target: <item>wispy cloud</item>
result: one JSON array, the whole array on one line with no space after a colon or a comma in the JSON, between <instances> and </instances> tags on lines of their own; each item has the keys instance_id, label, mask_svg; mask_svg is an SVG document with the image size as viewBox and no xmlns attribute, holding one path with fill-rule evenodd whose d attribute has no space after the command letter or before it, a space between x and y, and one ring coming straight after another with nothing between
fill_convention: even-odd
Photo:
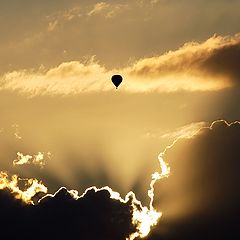
<instances>
[{"instance_id":1,"label":"wispy cloud","mask_svg":"<svg viewBox=\"0 0 240 240\"><path fill-rule=\"evenodd\" d=\"M101 13L103 11L109 8L110 4L109 4L105 2L98 2L100 3L96 3L93 7L93 9L87 14L90 16Z\"/></svg>"},{"instance_id":2,"label":"wispy cloud","mask_svg":"<svg viewBox=\"0 0 240 240\"><path fill-rule=\"evenodd\" d=\"M106 18L112 18L128 8L128 4L111 3L103 2L99 2L95 4L91 4L84 6L77 6L60 11L55 12L47 16L46 15L47 27L47 31L50 32L54 31L58 26L66 24L71 22L82 17L87 17L100 16Z\"/></svg>"},{"instance_id":3,"label":"wispy cloud","mask_svg":"<svg viewBox=\"0 0 240 240\"><path fill-rule=\"evenodd\" d=\"M111 3L103 2L99 2L98 4L97 2L87 14L89 16L99 15L103 16L107 18L111 18L113 17L121 11L121 10L126 9L127 5L128 4L121 4Z\"/></svg>"},{"instance_id":4,"label":"wispy cloud","mask_svg":"<svg viewBox=\"0 0 240 240\"><path fill-rule=\"evenodd\" d=\"M144 136L145 138L164 139L170 139L171 141L175 139L187 138L191 138L197 135L197 134L199 130L200 129L208 125L206 124L208 123L201 121L203 122L194 122L177 128L172 130L173 131L168 131L161 129L155 129L152 131L147 132Z\"/></svg>"},{"instance_id":5,"label":"wispy cloud","mask_svg":"<svg viewBox=\"0 0 240 240\"><path fill-rule=\"evenodd\" d=\"M171 138L175 139L180 138L193 138L191 137L198 135L196 134L202 127L207 126L207 123L205 122L194 122L196 123L191 123L184 126L178 128L170 132L166 133L162 135L161 134L161 138Z\"/></svg>"},{"instance_id":6,"label":"wispy cloud","mask_svg":"<svg viewBox=\"0 0 240 240\"><path fill-rule=\"evenodd\" d=\"M56 27L58 23L58 20L54 20L56 21L49 22L48 26L48 30L49 32L53 31Z\"/></svg>"}]
</instances>

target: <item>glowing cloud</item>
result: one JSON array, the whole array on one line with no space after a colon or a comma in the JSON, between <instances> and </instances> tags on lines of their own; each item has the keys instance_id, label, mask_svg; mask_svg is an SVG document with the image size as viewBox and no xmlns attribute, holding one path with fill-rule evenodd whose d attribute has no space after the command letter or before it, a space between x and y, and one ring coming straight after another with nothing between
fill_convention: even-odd
<instances>
[{"instance_id":1,"label":"glowing cloud","mask_svg":"<svg viewBox=\"0 0 240 240\"><path fill-rule=\"evenodd\" d=\"M136 197L132 191L127 194L125 198L121 198L120 194L114 191L108 186L100 188L94 186L87 189L80 197L77 190L68 190L65 188L61 188L54 194L47 194L37 202L39 204L46 199L55 198L63 190L67 192L73 200L78 200L87 196L89 192L98 192L107 191L110 198L125 204L130 204L132 211L132 223L136 230L126 239L129 240L133 240L137 238L143 238L147 236L151 230L158 222L162 215L162 213L157 211L153 206L154 198L154 187L157 181L170 175L170 167L163 159L166 152L170 149L181 139L186 138L190 138L198 134L201 134L202 130L207 129L211 130L216 128L217 124L221 124L223 123L229 126L240 123L237 121L233 123L228 123L224 120L216 120L208 128L202 123L197 124L197 126L202 126L198 130L196 126L186 127L187 131L178 131L178 134L173 135L178 137L173 142L173 143L165 148L164 151L159 154L158 158L161 172L156 172L152 174L152 179L150 183L150 188L148 191L148 195L150 199L150 203L148 207L143 205ZM47 188L42 183L35 179L22 179L15 175L14 175L9 179L7 172L0 172L0 189L9 189L17 199L21 199L28 204L34 204L32 198L39 192L47 193ZM29 155L24 156L24 154L18 153L19 160L14 163L24 164L29 162L33 157ZM26 181L26 189L22 191L19 187L19 181ZM34 155L37 162L43 159L43 154Z\"/></svg>"},{"instance_id":2,"label":"glowing cloud","mask_svg":"<svg viewBox=\"0 0 240 240\"><path fill-rule=\"evenodd\" d=\"M94 5L92 10L88 12L87 16L101 15L105 17L106 18L111 18L115 16L120 10L126 8L127 5L125 4L112 4L104 2L99 2Z\"/></svg>"},{"instance_id":3,"label":"glowing cloud","mask_svg":"<svg viewBox=\"0 0 240 240\"><path fill-rule=\"evenodd\" d=\"M161 135L161 138L171 138L175 139L180 138L192 138L200 128L204 127L208 123L204 122L195 122L197 123L192 123L179 128L174 131Z\"/></svg>"},{"instance_id":4,"label":"glowing cloud","mask_svg":"<svg viewBox=\"0 0 240 240\"><path fill-rule=\"evenodd\" d=\"M88 14L89 16L100 13L104 10L108 8L109 8L109 4L105 2L98 2L100 3L96 3L93 8Z\"/></svg>"},{"instance_id":5,"label":"glowing cloud","mask_svg":"<svg viewBox=\"0 0 240 240\"><path fill-rule=\"evenodd\" d=\"M13 162L14 167L15 165L19 165L30 164L39 165L41 168L45 166L46 162L45 161L44 154L43 152L39 152L35 155L31 156L32 155L23 155L22 153L18 152L17 153L17 160L16 158ZM50 158L52 153L48 152L47 155L48 158Z\"/></svg>"},{"instance_id":6,"label":"glowing cloud","mask_svg":"<svg viewBox=\"0 0 240 240\"><path fill-rule=\"evenodd\" d=\"M14 195L17 199L21 199L23 201L28 204L33 204L32 197L34 197L37 193L41 192L43 193L47 193L47 187L44 186L41 182L36 179L22 179L17 176L18 175L13 175L9 180L9 178L8 174L5 172L0 172L0 189L4 189L6 188L10 190ZM25 182L26 182L26 188L25 190L21 190L18 185L21 180Z\"/></svg>"},{"instance_id":7,"label":"glowing cloud","mask_svg":"<svg viewBox=\"0 0 240 240\"><path fill-rule=\"evenodd\" d=\"M161 193L155 199L155 204L159 206L163 212L165 217L162 224L168 224L169 232L156 233L160 239L227 239L238 234L239 212L239 159L240 153L239 149L240 125L240 121L230 122L223 120L217 120L207 126L200 128L195 134L193 138L179 138L164 152L164 159L171 163L172 175L168 181L159 181L155 186L155 192ZM217 228L213 226L222 226Z\"/></svg>"},{"instance_id":8,"label":"glowing cloud","mask_svg":"<svg viewBox=\"0 0 240 240\"><path fill-rule=\"evenodd\" d=\"M12 126L15 130L14 135L16 139L21 140L22 138L20 135L19 129L19 125L17 124L13 124Z\"/></svg>"},{"instance_id":9,"label":"glowing cloud","mask_svg":"<svg viewBox=\"0 0 240 240\"><path fill-rule=\"evenodd\" d=\"M127 240L132 240L138 237L142 238L147 236L149 233L152 227L155 226L162 215L162 213L157 211L151 205L150 208L141 205L143 204L138 200L137 199L135 195L132 191L127 194L124 199L122 198L121 197L119 193L114 191L109 187L107 186L100 188L94 186L85 190L83 194L79 196L78 191L74 190L68 190L68 193L76 200L83 198L87 195L89 191L99 192L105 190L109 192L111 200L112 199L114 199L126 204L127 203L131 203L132 211L132 223L136 228L136 232L132 233ZM49 194L45 195L41 200L40 198L40 202L49 197L54 198L58 193L60 191L66 188L61 188L54 194ZM152 186L152 190L154 190L153 185ZM163 174L162 177L164 177ZM151 201L152 203L152 198Z\"/></svg>"},{"instance_id":10,"label":"glowing cloud","mask_svg":"<svg viewBox=\"0 0 240 240\"><path fill-rule=\"evenodd\" d=\"M154 196L154 185L158 180L169 176L170 172L170 168L164 160L165 153L170 149L181 139L191 138L190 135L183 134L181 135L177 134L178 137L174 140L172 144L166 147L164 151L159 154L158 158L161 172L156 172L152 174L152 179L148 193L150 200L149 206L143 206L141 202L138 200L133 192L129 192L124 198L121 198L120 194L114 191L108 186L100 188L94 186L87 189L79 197L79 193L75 190L68 190L64 187L59 189L55 194L47 194L39 200L37 205L41 206L48 207L47 203L56 198L60 202L63 198L63 204L70 203L73 199L75 201L86 198L86 200L90 194L92 196L97 193L104 193L102 196L118 201L124 205L131 207L130 212L132 216L132 224L135 228L134 232L129 235L125 240L132 240L146 237L154 226L157 224L163 213L157 211L153 206ZM47 193L47 188L40 182L35 179L22 179L15 175L9 178L7 172L0 172L0 189L9 189L17 199L20 199L28 204L34 204L31 199L39 192ZM222 128L234 126L239 128L240 121L229 123L224 120L218 120L213 122L210 126L204 126L195 131L196 132L191 131L192 137L199 134L204 133L206 129L212 131L216 130L221 132ZM20 181L26 181L26 189L22 191L19 187ZM104 195L109 192L109 195ZM50 203L50 209L52 206Z\"/></svg>"},{"instance_id":11,"label":"glowing cloud","mask_svg":"<svg viewBox=\"0 0 240 240\"><path fill-rule=\"evenodd\" d=\"M156 57L142 59L131 65L122 69L116 69L108 70L96 62L93 58L86 62L82 63L77 61L67 62L63 63L56 67L48 70L41 69L38 71L30 71L26 70L10 72L3 75L0 79L0 90L7 90L16 91L29 95L27 96L60 94L63 95L73 95L86 92L107 91L112 91L113 89L110 79L113 73L118 72L122 73L125 80L121 86L122 90L128 92L147 92L151 91L164 92L187 91L215 91L231 87L235 84L238 84L237 80L240 76L238 66L233 62L238 62L240 58L240 52L235 50L240 47L240 34L230 37L215 36L202 43L187 43L181 48ZM230 52L234 52L234 59L230 58L233 54Z\"/></svg>"},{"instance_id":12,"label":"glowing cloud","mask_svg":"<svg viewBox=\"0 0 240 240\"><path fill-rule=\"evenodd\" d=\"M109 192L110 198L118 201L125 204L130 204L132 211L132 224L136 227L136 231L129 235L128 240L133 240L136 238L143 238L147 236L151 230L152 227L155 226L162 215L162 213L155 210L153 206L154 196L154 185L156 181L169 175L170 169L159 154L159 160L161 172L155 172L152 176L152 180L150 184L150 190L148 191L148 195L150 198L150 203L149 207L143 206L141 202L136 198L135 194L131 190L123 199L118 192L113 191L110 187L106 186L107 187L98 188L94 186L87 189L85 191L80 197L77 190L69 190L69 191L64 188L60 188L55 194L47 194L42 198L38 202L39 204L47 198L54 198L58 193L64 189L68 192L73 199L77 200L83 198L87 195L89 191L99 192L104 190ZM7 172L0 172L0 189L9 189L13 193L16 198L21 200L28 204L34 204L32 198L39 192L47 193L47 189L42 183L35 179L22 179L15 175L14 175L9 179ZM14 166L15 165L31 164L30 163L43 165L43 161L44 157L43 153L39 152L38 154L33 156L29 155L24 155L18 151L17 155L17 159L13 161ZM20 190L19 185L20 180L26 182L26 190Z\"/></svg>"}]
</instances>

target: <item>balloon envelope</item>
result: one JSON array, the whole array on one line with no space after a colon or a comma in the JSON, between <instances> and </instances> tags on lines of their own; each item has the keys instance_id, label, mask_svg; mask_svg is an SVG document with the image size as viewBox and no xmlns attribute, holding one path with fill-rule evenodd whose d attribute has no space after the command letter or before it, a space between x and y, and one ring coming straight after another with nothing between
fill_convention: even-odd
<instances>
[{"instance_id":1,"label":"balloon envelope","mask_svg":"<svg viewBox=\"0 0 240 240\"><path fill-rule=\"evenodd\" d=\"M117 89L118 87L121 83L123 79L121 75L113 75L111 79L113 83L116 87Z\"/></svg>"}]
</instances>

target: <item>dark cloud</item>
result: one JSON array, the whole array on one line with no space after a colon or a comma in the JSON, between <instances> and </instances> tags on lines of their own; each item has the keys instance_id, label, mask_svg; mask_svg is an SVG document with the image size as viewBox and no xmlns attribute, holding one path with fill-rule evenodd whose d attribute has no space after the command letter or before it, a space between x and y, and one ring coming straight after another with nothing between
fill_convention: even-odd
<instances>
[{"instance_id":1,"label":"dark cloud","mask_svg":"<svg viewBox=\"0 0 240 240\"><path fill-rule=\"evenodd\" d=\"M218 74L228 76L236 83L239 84L240 82L240 69L239 65L240 59L240 43L239 41L234 44L217 49L210 55L208 59L207 59L203 62L202 67L215 74Z\"/></svg>"},{"instance_id":2,"label":"dark cloud","mask_svg":"<svg viewBox=\"0 0 240 240\"><path fill-rule=\"evenodd\" d=\"M237 34L233 36L226 36L224 37L215 35L212 37L201 43L191 42L186 43L184 46L175 51L171 51L163 55L143 59L135 63L130 70L130 73L146 80L150 76L152 77L151 81L159 79L163 82L165 76L169 78L174 75L177 82L173 81L167 86L176 87L178 82L181 85L176 88L180 91L183 87L183 83L186 84L186 89L190 90L218 90L232 86L239 82L240 74L239 66L240 56L240 35ZM219 83L212 89L213 83ZM206 87L206 89L202 87Z\"/></svg>"},{"instance_id":3,"label":"dark cloud","mask_svg":"<svg viewBox=\"0 0 240 240\"><path fill-rule=\"evenodd\" d=\"M240 124L236 123L228 126L225 122L221 121L215 123L211 129L204 129L195 138L180 140L171 149L167 151L165 158L171 165L171 176L166 180L158 182L156 186L157 190L156 194L159 199L155 202L160 208L163 213L163 217L156 232L148 239L167 239L171 240L180 239L238 239L240 236L239 230L240 218L240 194L239 187L240 177L239 173L240 163L240 152L239 148L240 130Z\"/></svg>"},{"instance_id":4,"label":"dark cloud","mask_svg":"<svg viewBox=\"0 0 240 240\"><path fill-rule=\"evenodd\" d=\"M239 149L240 127L239 122L229 125L223 121L217 121L209 128L205 128L193 138L180 140L165 153L165 160L171 164L171 176L167 179L163 179L155 184L155 204L163 213L161 220L147 239L152 240L164 239L168 240L193 239L232 239L239 236L240 209L239 204L240 200L239 181L240 153ZM101 190L97 192L90 190L81 198L76 200L64 187L53 196L44 197L37 205L27 205L16 199L6 190L0 190L0 200L1 226L13 239L31 239L38 234L44 237L56 239L72 239L78 237L82 239L120 239L124 239L135 230L131 222L132 214L131 200L126 203L111 199L109 191ZM35 196L35 202L40 196ZM22 234L24 228L26 234Z\"/></svg>"},{"instance_id":5,"label":"dark cloud","mask_svg":"<svg viewBox=\"0 0 240 240\"><path fill-rule=\"evenodd\" d=\"M131 222L132 217L131 200L127 203L121 203L120 201L111 199L110 194L107 190L103 190L96 192L90 189L83 198L75 200L65 188L61 188L53 197L46 197L41 200L39 204L35 205L25 205L22 201L15 199L12 194L5 190L0 190L0 215L1 233L13 239L32 239L40 237L47 239L88 239L86 240L97 239L108 240L112 239L121 240L126 238L130 233L134 232L134 228Z\"/></svg>"}]
</instances>

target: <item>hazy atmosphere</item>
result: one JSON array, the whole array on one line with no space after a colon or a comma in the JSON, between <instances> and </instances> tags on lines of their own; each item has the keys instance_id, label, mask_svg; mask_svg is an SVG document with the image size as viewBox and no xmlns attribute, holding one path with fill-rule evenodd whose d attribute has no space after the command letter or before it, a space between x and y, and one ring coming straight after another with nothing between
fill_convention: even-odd
<instances>
[{"instance_id":1,"label":"hazy atmosphere","mask_svg":"<svg viewBox=\"0 0 240 240\"><path fill-rule=\"evenodd\" d=\"M4 230L16 229L13 237L17 238L27 222L34 216L35 223L29 223L29 231L35 235L41 225L42 232L51 238L74 239L78 236L84 239L126 240L141 239L155 240L204 239L229 239L239 235L239 206L240 195L238 187L239 180L240 100L240 0L211 0L143 0L121 1L64 0L52 1L9 0L0 2L0 112L0 213L4 216L0 222ZM113 74L120 74L124 79L117 90L111 80ZM8 220L12 222L11 228L7 224Z\"/></svg>"}]
</instances>

